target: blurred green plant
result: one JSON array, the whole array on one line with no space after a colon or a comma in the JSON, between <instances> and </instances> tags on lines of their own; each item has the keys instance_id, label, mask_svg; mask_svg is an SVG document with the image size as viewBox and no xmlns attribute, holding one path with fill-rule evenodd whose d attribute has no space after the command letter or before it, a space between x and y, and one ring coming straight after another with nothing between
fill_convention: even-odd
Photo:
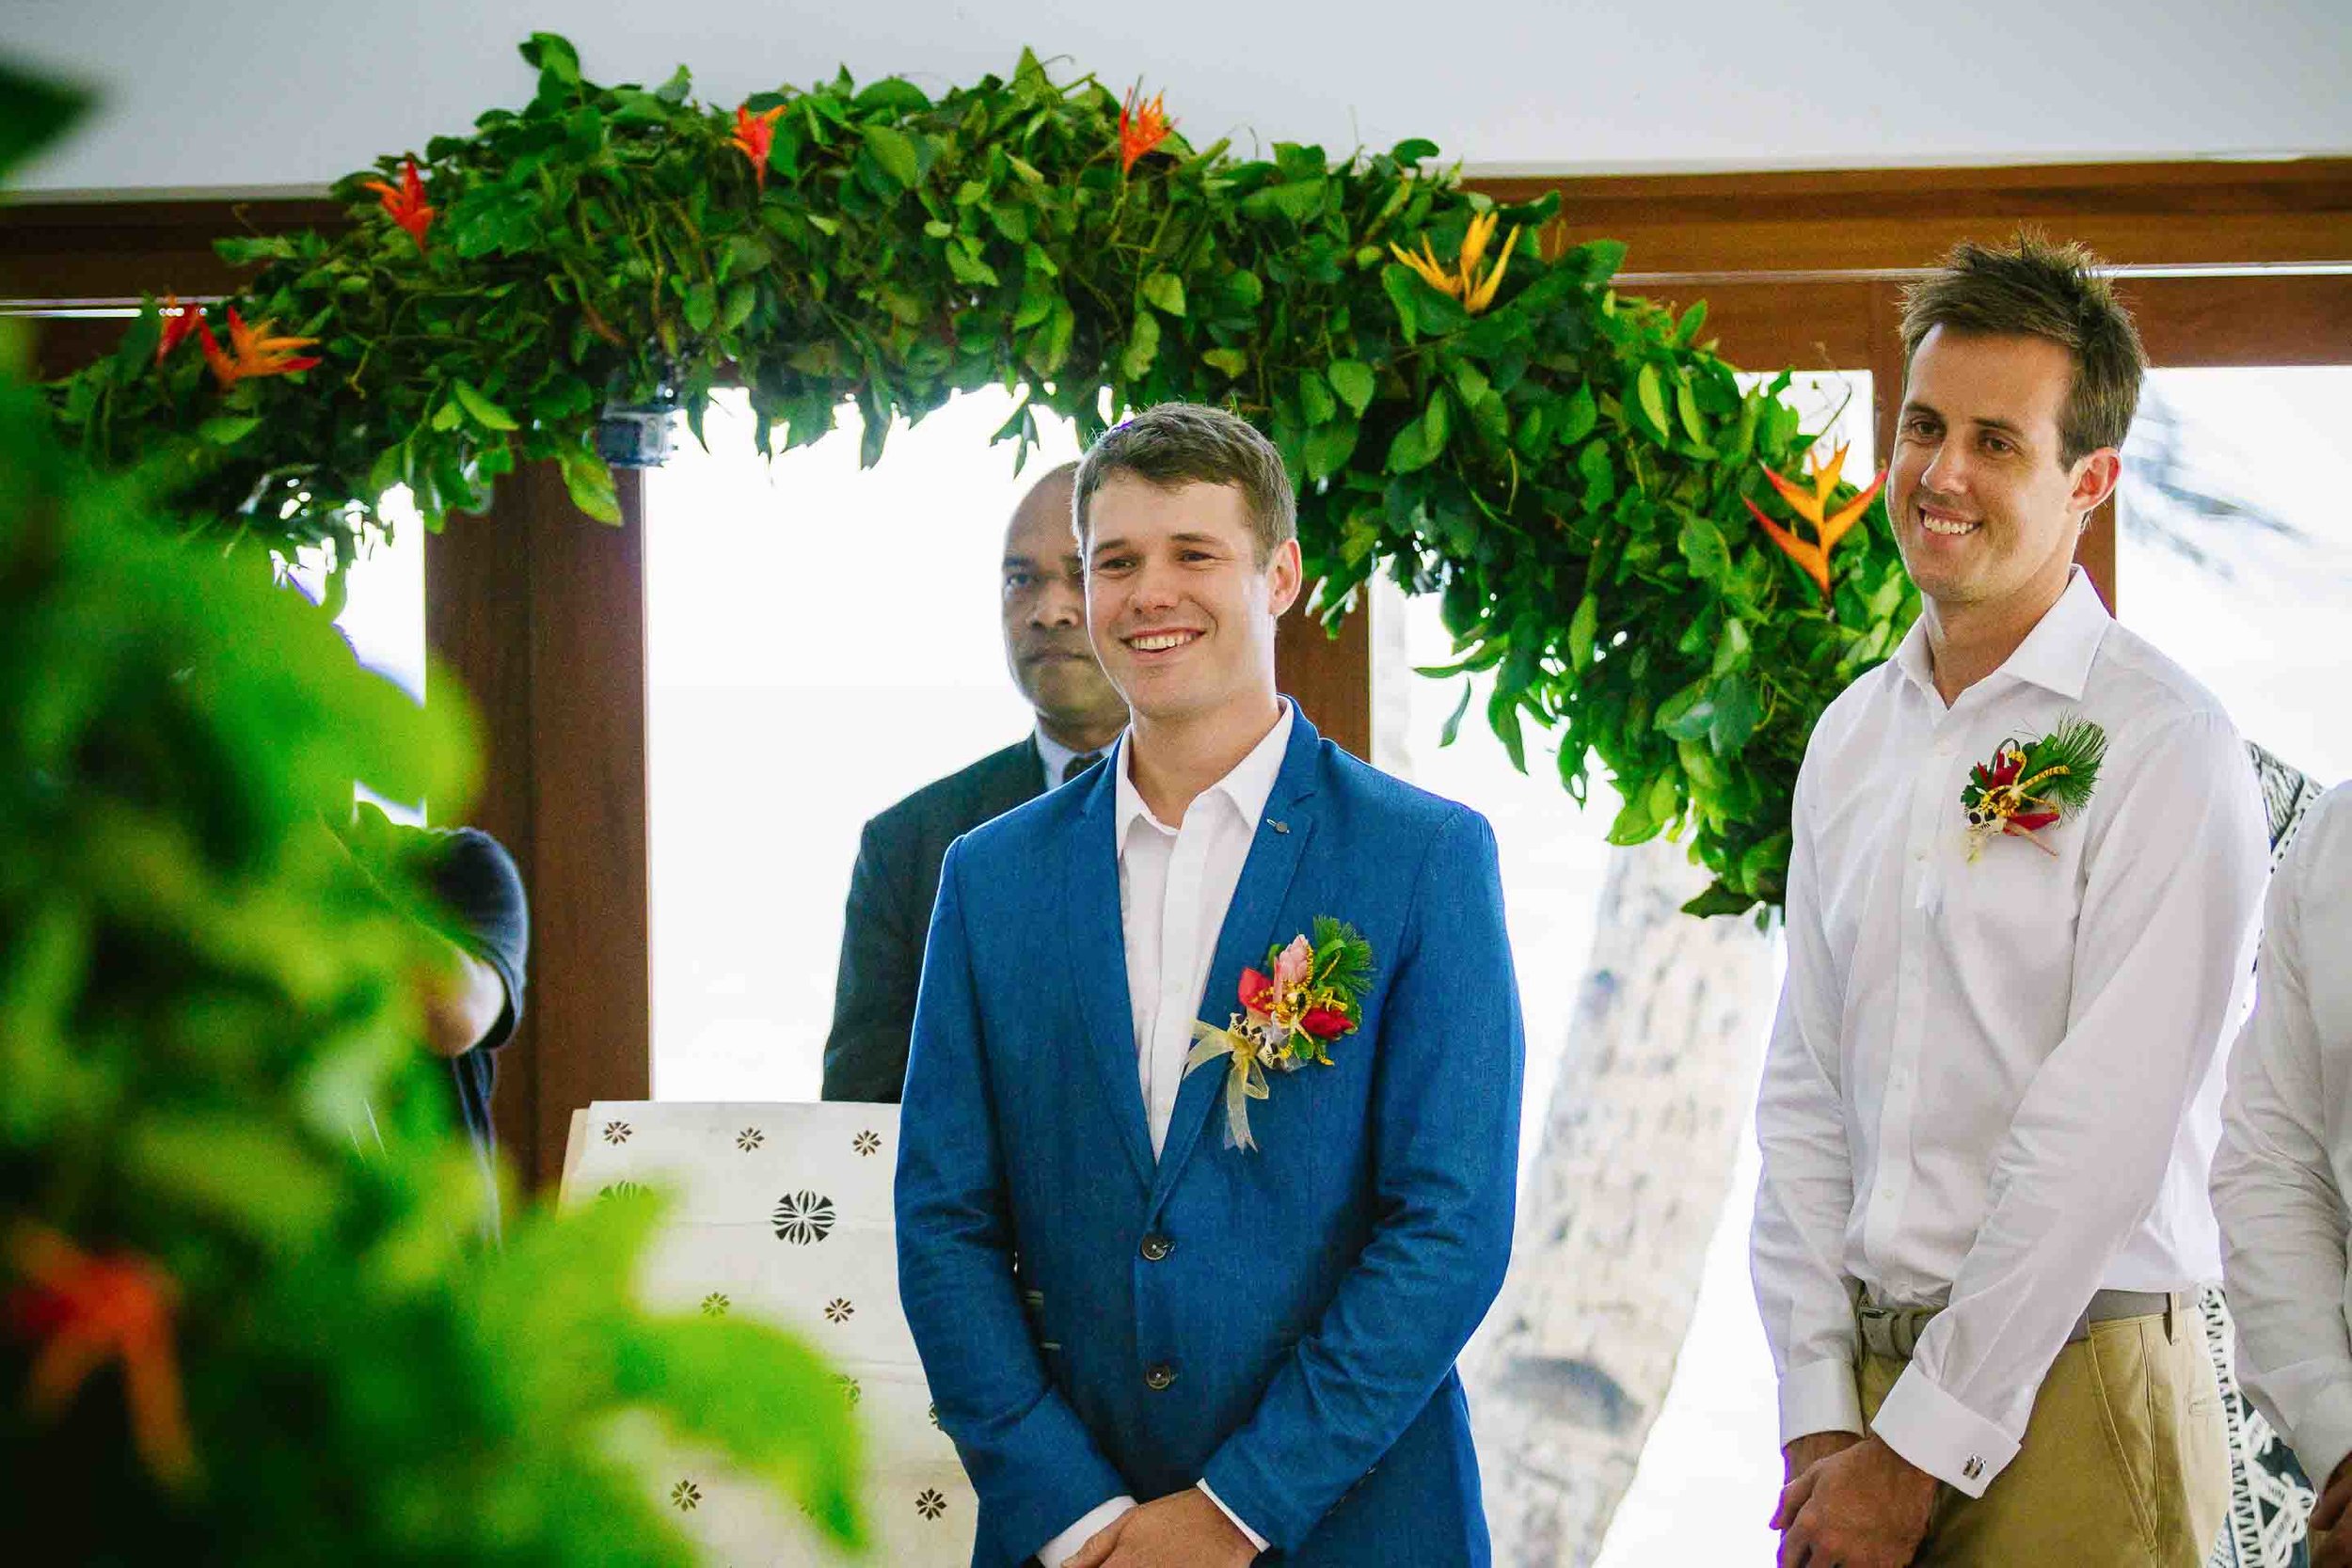
<instances>
[{"instance_id":1,"label":"blurred green plant","mask_svg":"<svg viewBox=\"0 0 2352 1568\"><path fill-rule=\"evenodd\" d=\"M1717 880L1693 910L1727 913L1781 898L1794 778L1813 720L1842 687L1890 651L1917 608L1878 503L1842 546L1827 596L1757 531L1743 502L1781 507L1762 470L1794 474L1812 444L1778 381L1745 392L1704 335L1705 306L1680 312L1613 290L1624 246L1601 239L1543 252L1557 197L1503 209L1436 168L1427 140L1332 163L1322 148L1278 143L1263 160L1191 148L1152 102L1126 106L1090 75L1059 82L1037 59L936 98L903 78L764 91L729 112L694 103L684 69L656 89L592 83L568 41L540 33L521 46L540 78L532 103L341 182L350 230L223 241L223 256L260 267L222 327L284 341L276 351L220 348L212 326L149 309L114 356L55 389L63 425L96 464L159 467L183 510L284 552L325 541L347 562L388 490L405 484L432 528L524 459L557 462L585 512L616 520L612 480L593 443L602 410L675 394L697 432L711 387L733 374L748 388L761 450L818 440L850 403L864 415L864 461L879 458L894 418L917 419L957 392L999 384L1023 398L999 436L1034 439L1040 405L1094 434L1127 408L1177 398L1227 404L1269 432L1301 484L1300 532L1329 618L1377 571L1440 600L1465 672L1490 676L1486 719L1522 768L1527 723L1556 730L1560 776L1581 802L1595 758L1623 797L1613 842L1683 833Z\"/></svg>"},{"instance_id":2,"label":"blurred green plant","mask_svg":"<svg viewBox=\"0 0 2352 1568\"><path fill-rule=\"evenodd\" d=\"M437 697L430 713L358 666L322 612L274 585L267 553L189 546L157 504L151 466L103 475L56 441L52 411L25 382L20 324L0 319L0 1465L15 1541L77 1562L685 1564L693 1554L629 1451L645 1417L791 1496L835 1543L859 1544L856 1437L828 1369L800 1341L743 1320L647 1315L633 1303L633 1275L660 1214L657 1199L522 1216L499 1253L472 1247L480 1178L421 1047L407 979L421 932L382 885L398 870L326 825L350 816L355 779L391 798L462 803L474 766L462 706ZM72 118L73 97L0 68L0 174Z\"/></svg>"}]
</instances>

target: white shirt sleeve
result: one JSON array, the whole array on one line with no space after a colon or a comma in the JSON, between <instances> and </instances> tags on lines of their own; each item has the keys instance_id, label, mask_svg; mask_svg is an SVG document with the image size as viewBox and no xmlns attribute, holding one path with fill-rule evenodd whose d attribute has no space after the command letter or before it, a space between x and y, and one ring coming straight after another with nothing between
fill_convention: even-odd
<instances>
[{"instance_id":1,"label":"white shirt sleeve","mask_svg":"<svg viewBox=\"0 0 2352 1568\"><path fill-rule=\"evenodd\" d=\"M1791 862L1785 901L1788 957L1785 985L1762 1077L1756 1125L1763 1160L1750 1243L1753 1284L1778 1376L1781 1442L1823 1431L1864 1431L1853 1369L1855 1332L1853 1300L1840 1259L1853 1200L1852 1157L1847 1141L1837 1064L1839 1006L1817 881L1817 863L1805 807L1807 785L1801 772L1792 816Z\"/></svg>"},{"instance_id":2,"label":"white shirt sleeve","mask_svg":"<svg viewBox=\"0 0 2352 1568\"><path fill-rule=\"evenodd\" d=\"M1040 1549L1036 1554L1043 1568L1060 1568L1085 1545L1087 1542L1114 1520L1136 1508L1137 1504L1133 1496L1121 1495L1105 1501L1094 1508Z\"/></svg>"},{"instance_id":3,"label":"white shirt sleeve","mask_svg":"<svg viewBox=\"0 0 2352 1568\"><path fill-rule=\"evenodd\" d=\"M2323 1486L2352 1449L2352 1346L2344 1313L2350 1215L2335 1177L2326 1124L2319 1022L2314 1016L2305 960L2308 934L2319 955L2344 933L2305 932L2302 884L2321 838L2315 820L2280 868L2270 894L2259 973L2257 1006L2232 1061L2212 1193L2222 1233L2228 1298L2239 1337L2238 1370L2246 1390L2283 1432L2312 1479Z\"/></svg>"},{"instance_id":4,"label":"white shirt sleeve","mask_svg":"<svg viewBox=\"0 0 2352 1568\"><path fill-rule=\"evenodd\" d=\"M1261 1535L1217 1496L1203 1478L1198 1484L1200 1490L1214 1503L1251 1544L1257 1552L1263 1553L1269 1549L1270 1542Z\"/></svg>"},{"instance_id":5,"label":"white shirt sleeve","mask_svg":"<svg viewBox=\"0 0 2352 1568\"><path fill-rule=\"evenodd\" d=\"M2268 856L2257 788L2241 742L2226 721L2199 714L2171 721L2113 769L2106 819L2088 868L2075 934L2069 1028L2032 1077L1992 1164L1989 1210L1952 1283L1948 1306L1924 1328L1911 1362L1870 1425L1905 1460L1974 1497L2015 1457L2041 1381L2163 1180L2181 1125L2248 989Z\"/></svg>"}]
</instances>

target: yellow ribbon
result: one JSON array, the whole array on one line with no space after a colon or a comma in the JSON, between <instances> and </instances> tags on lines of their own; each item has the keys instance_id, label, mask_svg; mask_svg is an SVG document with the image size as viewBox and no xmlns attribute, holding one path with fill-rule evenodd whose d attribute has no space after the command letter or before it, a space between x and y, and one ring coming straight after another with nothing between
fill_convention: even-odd
<instances>
[{"instance_id":1,"label":"yellow ribbon","mask_svg":"<svg viewBox=\"0 0 2352 1568\"><path fill-rule=\"evenodd\" d=\"M1224 1055L1232 1060L1225 1086L1226 1117L1225 1147L1249 1151L1257 1148L1248 1130L1246 1102L1250 1099L1264 1100L1270 1097L1263 1066L1257 1058L1255 1043L1245 1036L1195 1020L1192 1030L1193 1044L1184 1069L1184 1075Z\"/></svg>"}]
</instances>

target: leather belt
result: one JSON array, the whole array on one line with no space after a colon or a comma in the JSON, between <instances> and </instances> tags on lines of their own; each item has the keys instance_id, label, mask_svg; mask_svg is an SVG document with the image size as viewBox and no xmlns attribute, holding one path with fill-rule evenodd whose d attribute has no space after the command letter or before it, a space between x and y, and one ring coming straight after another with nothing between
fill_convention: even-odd
<instances>
[{"instance_id":1,"label":"leather belt","mask_svg":"<svg viewBox=\"0 0 2352 1568\"><path fill-rule=\"evenodd\" d=\"M1921 1332L1943 1308L1931 1307L1891 1307L1870 1304L1867 1299L1857 1307L1857 1322L1863 1344L1873 1354L1906 1362L1913 1354ZM2111 1290L2097 1291L2084 1313L2077 1318L2067 1338L2069 1344L2088 1339L2091 1323L2164 1315L2168 1339L2174 1334L2174 1319L2189 1307L2189 1294Z\"/></svg>"}]
</instances>

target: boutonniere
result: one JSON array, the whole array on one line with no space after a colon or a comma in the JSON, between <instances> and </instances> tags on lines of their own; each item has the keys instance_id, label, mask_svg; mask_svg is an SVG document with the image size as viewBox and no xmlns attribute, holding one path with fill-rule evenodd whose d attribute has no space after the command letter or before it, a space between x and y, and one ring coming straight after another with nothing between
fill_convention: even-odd
<instances>
[{"instance_id":1,"label":"boutonniere","mask_svg":"<svg viewBox=\"0 0 2352 1568\"><path fill-rule=\"evenodd\" d=\"M1247 1101L1270 1098L1268 1071L1291 1072L1310 1064L1331 1065L1327 1045L1358 1028L1362 995L1374 974L1372 947L1354 927L1326 915L1313 921L1311 940L1303 934L1269 949L1267 973L1246 969L1236 990L1240 1008L1224 1030L1196 1020L1185 1075L1221 1056L1230 1060L1226 1089L1226 1147L1250 1150L1256 1147L1248 1128Z\"/></svg>"},{"instance_id":2,"label":"boutonniere","mask_svg":"<svg viewBox=\"0 0 2352 1568\"><path fill-rule=\"evenodd\" d=\"M2054 732L2027 744L2005 739L1990 763L1975 766L1961 797L1970 835L1970 859L1975 861L1988 840L2002 835L2020 837L2056 858L2058 851L2036 835L2038 831L2059 822L2090 801L2107 743L2101 725L2079 717L2066 721Z\"/></svg>"}]
</instances>

